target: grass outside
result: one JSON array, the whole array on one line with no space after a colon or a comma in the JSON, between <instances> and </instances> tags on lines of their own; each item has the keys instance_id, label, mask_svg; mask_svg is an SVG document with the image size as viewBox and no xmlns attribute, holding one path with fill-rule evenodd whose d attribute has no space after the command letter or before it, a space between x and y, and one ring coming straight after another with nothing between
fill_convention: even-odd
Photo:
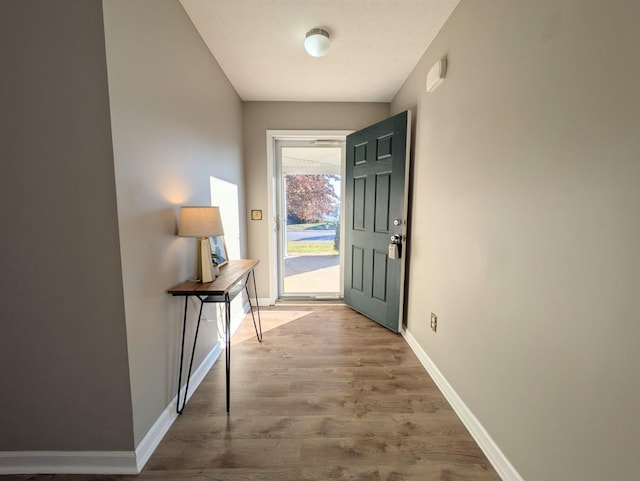
<instances>
[{"instance_id":1,"label":"grass outside","mask_svg":"<svg viewBox=\"0 0 640 481\"><path fill-rule=\"evenodd\" d=\"M313 241L289 241L287 244L287 254L303 254L326 255L338 255L339 253L334 247L333 242Z\"/></svg>"}]
</instances>

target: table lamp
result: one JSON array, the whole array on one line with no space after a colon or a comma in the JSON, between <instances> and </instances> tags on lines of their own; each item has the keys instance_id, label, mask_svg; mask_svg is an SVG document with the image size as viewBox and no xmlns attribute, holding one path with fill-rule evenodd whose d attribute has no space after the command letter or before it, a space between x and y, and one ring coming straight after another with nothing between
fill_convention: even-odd
<instances>
[{"instance_id":1,"label":"table lamp","mask_svg":"<svg viewBox=\"0 0 640 481\"><path fill-rule=\"evenodd\" d=\"M180 218L178 235L182 237L194 237L198 239L197 244L197 281L203 283L212 282L215 278L212 260L211 245L209 237L224 235L222 223L218 206L182 206L180 213Z\"/></svg>"}]
</instances>

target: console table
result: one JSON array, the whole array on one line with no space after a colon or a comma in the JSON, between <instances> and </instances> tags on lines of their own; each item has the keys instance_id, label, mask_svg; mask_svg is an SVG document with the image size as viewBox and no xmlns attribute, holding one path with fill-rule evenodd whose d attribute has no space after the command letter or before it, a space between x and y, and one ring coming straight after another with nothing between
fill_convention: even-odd
<instances>
[{"instance_id":1,"label":"console table","mask_svg":"<svg viewBox=\"0 0 640 481\"><path fill-rule=\"evenodd\" d=\"M231 312L230 302L244 290L247 294L250 309L258 341L262 343L262 332L259 306L256 301L256 308L258 320L257 324L248 288L249 276L253 281L254 293L258 299L254 269L260 260L240 259L242 260L231 260L219 269L219 276L211 283L200 283L190 280L181 283L166 291L173 296L181 296L185 297L179 373L177 400L177 413L182 414L186 403L189 384L204 303L223 303L225 307L225 327L224 331L226 348L226 409L229 414L230 402L230 346L231 334L230 330ZM180 393L182 377L186 328L188 304L188 300L191 296L196 297L200 302L195 334L182 406L180 402Z\"/></svg>"}]
</instances>

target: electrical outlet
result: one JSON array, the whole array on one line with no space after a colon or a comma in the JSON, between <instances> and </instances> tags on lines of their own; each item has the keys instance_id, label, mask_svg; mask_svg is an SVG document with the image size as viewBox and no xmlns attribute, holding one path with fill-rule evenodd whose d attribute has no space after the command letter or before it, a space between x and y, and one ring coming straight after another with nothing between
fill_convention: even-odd
<instances>
[{"instance_id":1,"label":"electrical outlet","mask_svg":"<svg viewBox=\"0 0 640 481\"><path fill-rule=\"evenodd\" d=\"M432 331L437 332L437 316L436 314L432 312L431 315L430 325L432 330Z\"/></svg>"}]
</instances>

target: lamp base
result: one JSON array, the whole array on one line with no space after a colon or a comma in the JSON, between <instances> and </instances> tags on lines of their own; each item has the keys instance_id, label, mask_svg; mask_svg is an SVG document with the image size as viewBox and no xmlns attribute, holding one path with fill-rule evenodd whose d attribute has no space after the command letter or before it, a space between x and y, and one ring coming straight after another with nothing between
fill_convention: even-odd
<instances>
[{"instance_id":1,"label":"lamp base","mask_svg":"<svg viewBox=\"0 0 640 481\"><path fill-rule=\"evenodd\" d=\"M197 262L196 266L197 274L197 281L203 283L213 282L217 276L217 272L214 271L214 267L212 262L211 247L209 238L205 237L198 238L197 251Z\"/></svg>"}]
</instances>

